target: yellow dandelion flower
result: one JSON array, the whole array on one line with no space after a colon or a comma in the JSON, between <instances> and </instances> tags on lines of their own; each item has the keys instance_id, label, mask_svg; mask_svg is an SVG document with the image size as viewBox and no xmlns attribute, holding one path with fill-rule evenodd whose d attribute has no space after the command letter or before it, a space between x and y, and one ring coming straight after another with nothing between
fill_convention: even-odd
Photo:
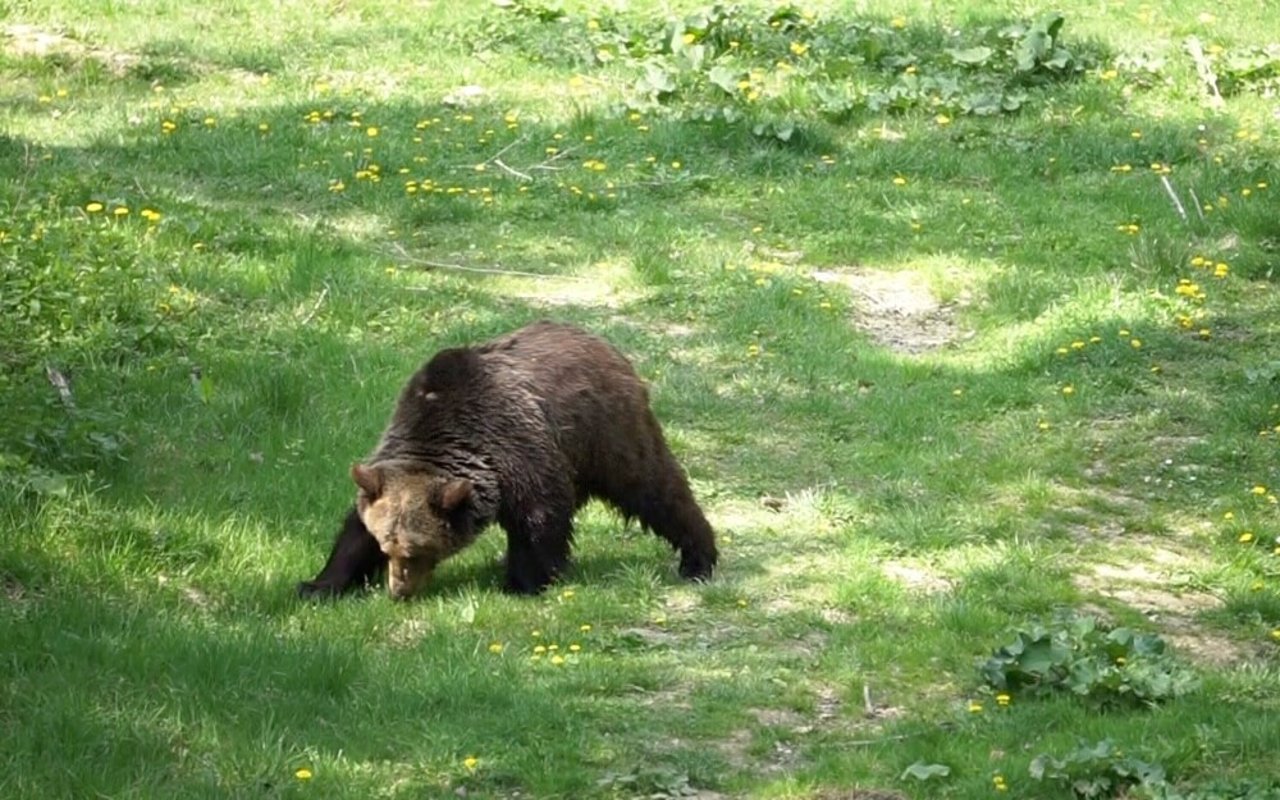
<instances>
[{"instance_id":1,"label":"yellow dandelion flower","mask_svg":"<svg viewBox=\"0 0 1280 800\"><path fill-rule=\"evenodd\" d=\"M379 135L380 131L379 127L375 126L368 126L365 132L367 137L371 138L375 138Z\"/></svg>"},{"instance_id":2,"label":"yellow dandelion flower","mask_svg":"<svg viewBox=\"0 0 1280 800\"><path fill-rule=\"evenodd\" d=\"M673 160L670 165L673 170L680 170L682 167L682 162L678 160Z\"/></svg>"},{"instance_id":3,"label":"yellow dandelion flower","mask_svg":"<svg viewBox=\"0 0 1280 800\"><path fill-rule=\"evenodd\" d=\"M579 630L584 633L589 633L592 629L592 625L588 624L584 624L580 626Z\"/></svg>"},{"instance_id":4,"label":"yellow dandelion flower","mask_svg":"<svg viewBox=\"0 0 1280 800\"><path fill-rule=\"evenodd\" d=\"M1075 340L1070 345L1073 350L1080 350L1085 348L1086 344L1083 340Z\"/></svg>"},{"instance_id":5,"label":"yellow dandelion flower","mask_svg":"<svg viewBox=\"0 0 1280 800\"><path fill-rule=\"evenodd\" d=\"M944 114L939 114L935 116L935 123L940 126L945 126L951 123L952 119L948 115Z\"/></svg>"},{"instance_id":6,"label":"yellow dandelion flower","mask_svg":"<svg viewBox=\"0 0 1280 800\"><path fill-rule=\"evenodd\" d=\"M981 702L975 701L970 701L968 705L968 711L971 713L981 713L984 707Z\"/></svg>"},{"instance_id":7,"label":"yellow dandelion flower","mask_svg":"<svg viewBox=\"0 0 1280 800\"><path fill-rule=\"evenodd\" d=\"M1271 635L1273 639L1280 641L1280 628L1276 628L1271 631Z\"/></svg>"},{"instance_id":8,"label":"yellow dandelion flower","mask_svg":"<svg viewBox=\"0 0 1280 800\"><path fill-rule=\"evenodd\" d=\"M259 131L264 133L270 131L270 125L266 122L262 122L257 125Z\"/></svg>"},{"instance_id":9,"label":"yellow dandelion flower","mask_svg":"<svg viewBox=\"0 0 1280 800\"><path fill-rule=\"evenodd\" d=\"M571 589L565 589L561 594L561 599L567 599L571 598L575 596L575 591Z\"/></svg>"},{"instance_id":10,"label":"yellow dandelion flower","mask_svg":"<svg viewBox=\"0 0 1280 800\"><path fill-rule=\"evenodd\" d=\"M1037 424L1037 428L1042 431L1051 429L1051 423L1044 420L1040 420Z\"/></svg>"},{"instance_id":11,"label":"yellow dandelion flower","mask_svg":"<svg viewBox=\"0 0 1280 800\"><path fill-rule=\"evenodd\" d=\"M905 28L907 22L905 18L900 16L898 17L894 17L890 22L891 27L896 29L900 29Z\"/></svg>"},{"instance_id":12,"label":"yellow dandelion flower","mask_svg":"<svg viewBox=\"0 0 1280 800\"><path fill-rule=\"evenodd\" d=\"M1130 135L1133 139L1137 140L1142 138L1142 132L1139 130L1133 130Z\"/></svg>"},{"instance_id":13,"label":"yellow dandelion flower","mask_svg":"<svg viewBox=\"0 0 1280 800\"><path fill-rule=\"evenodd\" d=\"M997 694L995 697L998 705L1003 707L1008 706L1011 702L1011 695L1002 692Z\"/></svg>"},{"instance_id":14,"label":"yellow dandelion flower","mask_svg":"<svg viewBox=\"0 0 1280 800\"><path fill-rule=\"evenodd\" d=\"M962 388L955 388L952 392L953 396L959 397L963 395L964 389Z\"/></svg>"},{"instance_id":15,"label":"yellow dandelion flower","mask_svg":"<svg viewBox=\"0 0 1280 800\"><path fill-rule=\"evenodd\" d=\"M112 213L117 217L123 218L123 217L128 215L130 211L127 207L123 206L119 206L114 209Z\"/></svg>"},{"instance_id":16,"label":"yellow dandelion flower","mask_svg":"<svg viewBox=\"0 0 1280 800\"><path fill-rule=\"evenodd\" d=\"M1227 521L1234 520L1235 516L1233 511L1228 511L1223 514L1223 519Z\"/></svg>"},{"instance_id":17,"label":"yellow dandelion flower","mask_svg":"<svg viewBox=\"0 0 1280 800\"><path fill-rule=\"evenodd\" d=\"M576 653L581 651L581 646L576 643L569 645L569 651Z\"/></svg>"},{"instance_id":18,"label":"yellow dandelion flower","mask_svg":"<svg viewBox=\"0 0 1280 800\"><path fill-rule=\"evenodd\" d=\"M1062 356L1069 354L1070 351L1068 347L1064 346L1061 346L1055 349L1055 354Z\"/></svg>"},{"instance_id":19,"label":"yellow dandelion flower","mask_svg":"<svg viewBox=\"0 0 1280 800\"><path fill-rule=\"evenodd\" d=\"M1070 385L1066 385L1062 387L1061 392L1063 395L1068 396L1072 395L1076 392L1074 386Z\"/></svg>"},{"instance_id":20,"label":"yellow dandelion flower","mask_svg":"<svg viewBox=\"0 0 1280 800\"><path fill-rule=\"evenodd\" d=\"M1139 349L1144 345L1140 339L1135 338L1130 341L1131 346L1136 349Z\"/></svg>"},{"instance_id":21,"label":"yellow dandelion flower","mask_svg":"<svg viewBox=\"0 0 1280 800\"><path fill-rule=\"evenodd\" d=\"M307 781L313 778L313 773L311 769L304 767L296 769L295 774L296 779L303 781Z\"/></svg>"},{"instance_id":22,"label":"yellow dandelion flower","mask_svg":"<svg viewBox=\"0 0 1280 800\"><path fill-rule=\"evenodd\" d=\"M565 660L564 656L558 654L551 657L550 662L551 663L558 666L564 664Z\"/></svg>"},{"instance_id":23,"label":"yellow dandelion flower","mask_svg":"<svg viewBox=\"0 0 1280 800\"><path fill-rule=\"evenodd\" d=\"M463 766L469 771L473 771L477 769L480 760L474 756L466 756L463 761Z\"/></svg>"},{"instance_id":24,"label":"yellow dandelion flower","mask_svg":"<svg viewBox=\"0 0 1280 800\"><path fill-rule=\"evenodd\" d=\"M892 180L893 184L897 186L903 186L907 184L907 179L902 176L895 176Z\"/></svg>"},{"instance_id":25,"label":"yellow dandelion flower","mask_svg":"<svg viewBox=\"0 0 1280 800\"><path fill-rule=\"evenodd\" d=\"M503 643L499 642L492 642L488 647L488 652L495 654L499 654L503 651L504 647Z\"/></svg>"},{"instance_id":26,"label":"yellow dandelion flower","mask_svg":"<svg viewBox=\"0 0 1280 800\"><path fill-rule=\"evenodd\" d=\"M1115 165L1110 168L1112 172L1117 173L1128 173L1132 171L1132 166L1127 163L1123 164Z\"/></svg>"},{"instance_id":27,"label":"yellow dandelion flower","mask_svg":"<svg viewBox=\"0 0 1280 800\"><path fill-rule=\"evenodd\" d=\"M1127 329L1123 328L1118 331L1118 335L1122 337L1128 337L1132 333Z\"/></svg>"},{"instance_id":28,"label":"yellow dandelion flower","mask_svg":"<svg viewBox=\"0 0 1280 800\"><path fill-rule=\"evenodd\" d=\"M1206 328L1201 328L1198 332L1198 336L1202 339L1207 339L1211 338L1211 333L1210 329Z\"/></svg>"},{"instance_id":29,"label":"yellow dandelion flower","mask_svg":"<svg viewBox=\"0 0 1280 800\"><path fill-rule=\"evenodd\" d=\"M1264 485L1256 485L1251 488L1251 493L1259 496L1266 495L1268 490Z\"/></svg>"},{"instance_id":30,"label":"yellow dandelion flower","mask_svg":"<svg viewBox=\"0 0 1280 800\"><path fill-rule=\"evenodd\" d=\"M99 202L90 202L85 207L85 211L92 214L102 212L104 208L103 204Z\"/></svg>"},{"instance_id":31,"label":"yellow dandelion flower","mask_svg":"<svg viewBox=\"0 0 1280 800\"><path fill-rule=\"evenodd\" d=\"M1249 531L1246 531L1241 533L1238 537L1238 541L1243 544L1253 543L1255 537L1253 533Z\"/></svg>"},{"instance_id":32,"label":"yellow dandelion flower","mask_svg":"<svg viewBox=\"0 0 1280 800\"><path fill-rule=\"evenodd\" d=\"M790 45L790 52L797 57L803 56L807 53L809 46L807 43L797 42L793 41Z\"/></svg>"},{"instance_id":33,"label":"yellow dandelion flower","mask_svg":"<svg viewBox=\"0 0 1280 800\"><path fill-rule=\"evenodd\" d=\"M1118 75L1118 71L1114 69L1108 69L1101 72L1099 76L1102 81L1109 81L1115 79Z\"/></svg>"},{"instance_id":34,"label":"yellow dandelion flower","mask_svg":"<svg viewBox=\"0 0 1280 800\"><path fill-rule=\"evenodd\" d=\"M697 39L696 35L690 32L686 32L686 33L682 35L682 42L686 45L691 45L695 43Z\"/></svg>"}]
</instances>

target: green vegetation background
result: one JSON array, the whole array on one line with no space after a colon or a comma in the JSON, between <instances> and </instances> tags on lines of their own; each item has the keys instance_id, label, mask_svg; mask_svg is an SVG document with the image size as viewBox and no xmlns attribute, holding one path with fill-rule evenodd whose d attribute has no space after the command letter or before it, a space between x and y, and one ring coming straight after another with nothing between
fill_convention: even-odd
<instances>
[{"instance_id":1,"label":"green vegetation background","mask_svg":"<svg viewBox=\"0 0 1280 800\"><path fill-rule=\"evenodd\" d=\"M1274 797L1280 606L1277 303L1280 18L1258 3L1125 2L766 5L506 3L0 0L0 773L3 797L932 797L1073 797L1060 771L1100 797L1143 783L1134 764L1160 765L1168 780L1131 789L1162 797ZM606 336L636 360L672 442L723 540L723 570L710 586L682 586L661 543L594 506L580 517L576 569L544 598L515 600L497 592L498 535L447 565L429 598L399 606L376 594L325 606L297 603L292 586L318 569L351 494L345 468L374 444L401 381L436 348L478 340L544 316L576 322ZM1100 706L1069 692L996 692L979 665L1063 606L1159 636L1199 686L1149 705Z\"/></svg>"}]
</instances>

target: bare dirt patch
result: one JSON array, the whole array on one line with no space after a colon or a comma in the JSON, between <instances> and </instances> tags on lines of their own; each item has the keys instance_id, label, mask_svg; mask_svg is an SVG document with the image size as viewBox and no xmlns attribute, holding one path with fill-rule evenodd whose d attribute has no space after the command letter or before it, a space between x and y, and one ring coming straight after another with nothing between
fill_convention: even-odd
<instances>
[{"instance_id":1,"label":"bare dirt patch","mask_svg":"<svg viewBox=\"0 0 1280 800\"><path fill-rule=\"evenodd\" d=\"M812 272L817 281L845 286L851 291L856 310L854 324L878 344L899 353L918 354L940 348L957 340L961 335L955 320L956 304L943 304L933 293L923 276L912 271L889 271L860 268L831 269Z\"/></svg>"},{"instance_id":2,"label":"bare dirt patch","mask_svg":"<svg viewBox=\"0 0 1280 800\"><path fill-rule=\"evenodd\" d=\"M759 724L770 727L782 727L794 729L800 726L805 718L797 712L789 709L763 708L752 708L747 711L756 718Z\"/></svg>"},{"instance_id":3,"label":"bare dirt patch","mask_svg":"<svg viewBox=\"0 0 1280 800\"><path fill-rule=\"evenodd\" d=\"M566 279L551 274L539 284L535 290L514 291L512 297L537 307L550 310L572 307L585 307L616 310L625 302L631 298L628 294L617 290L607 282Z\"/></svg>"},{"instance_id":4,"label":"bare dirt patch","mask_svg":"<svg viewBox=\"0 0 1280 800\"><path fill-rule=\"evenodd\" d=\"M1179 592L1169 588L1170 573L1186 563L1187 556L1168 549L1154 548L1147 559L1122 565L1100 564L1076 576L1076 585L1083 590L1120 602L1142 613L1176 650L1196 662L1214 666L1226 666L1248 660L1253 654L1247 646L1224 635L1209 629L1194 618L1198 615L1221 606L1221 600L1210 593L1190 590Z\"/></svg>"},{"instance_id":5,"label":"bare dirt patch","mask_svg":"<svg viewBox=\"0 0 1280 800\"><path fill-rule=\"evenodd\" d=\"M906 800L906 795L891 790L849 788L823 788L807 796L807 800Z\"/></svg>"},{"instance_id":6,"label":"bare dirt patch","mask_svg":"<svg viewBox=\"0 0 1280 800\"><path fill-rule=\"evenodd\" d=\"M88 59L100 62L108 71L117 76L124 75L141 61L140 56L88 45L59 33L45 30L29 25L7 25L0 29L4 39L3 48L5 53L14 57L46 58L60 56L79 60Z\"/></svg>"},{"instance_id":7,"label":"bare dirt patch","mask_svg":"<svg viewBox=\"0 0 1280 800\"><path fill-rule=\"evenodd\" d=\"M881 564L881 570L886 577L901 584L909 590L925 593L939 593L949 591L952 583L946 578L924 565L897 561L886 561Z\"/></svg>"},{"instance_id":8,"label":"bare dirt patch","mask_svg":"<svg viewBox=\"0 0 1280 800\"><path fill-rule=\"evenodd\" d=\"M429 629L425 621L418 619L405 619L386 632L386 639L389 645L395 648L409 648L417 646L427 634Z\"/></svg>"}]
</instances>

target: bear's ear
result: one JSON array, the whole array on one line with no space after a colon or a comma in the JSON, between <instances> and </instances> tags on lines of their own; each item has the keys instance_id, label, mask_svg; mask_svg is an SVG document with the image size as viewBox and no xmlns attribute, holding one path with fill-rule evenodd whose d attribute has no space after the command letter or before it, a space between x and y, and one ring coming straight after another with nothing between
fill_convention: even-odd
<instances>
[{"instance_id":1,"label":"bear's ear","mask_svg":"<svg viewBox=\"0 0 1280 800\"><path fill-rule=\"evenodd\" d=\"M383 475L381 469L376 466L368 466L357 462L352 465L350 473L353 480L370 501L374 500L382 494L383 486Z\"/></svg>"},{"instance_id":2,"label":"bear's ear","mask_svg":"<svg viewBox=\"0 0 1280 800\"><path fill-rule=\"evenodd\" d=\"M463 479L455 479L447 482L440 490L438 505L443 512L450 513L460 509L473 495L473 485L470 481Z\"/></svg>"}]
</instances>

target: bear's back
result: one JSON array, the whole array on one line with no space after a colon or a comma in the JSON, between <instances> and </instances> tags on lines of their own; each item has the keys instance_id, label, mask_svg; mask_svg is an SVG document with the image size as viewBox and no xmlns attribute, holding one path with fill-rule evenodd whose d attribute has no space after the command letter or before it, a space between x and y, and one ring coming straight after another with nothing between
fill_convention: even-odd
<instances>
[{"instance_id":1,"label":"bear's back","mask_svg":"<svg viewBox=\"0 0 1280 800\"><path fill-rule=\"evenodd\" d=\"M628 470L630 461L647 461L651 450L661 442L660 430L650 409L647 389L628 360L608 342L581 329L558 323L540 321L478 348L487 374L516 395L532 398L539 408L558 450L564 455L581 490L595 494L595 481L602 476Z\"/></svg>"}]
</instances>

